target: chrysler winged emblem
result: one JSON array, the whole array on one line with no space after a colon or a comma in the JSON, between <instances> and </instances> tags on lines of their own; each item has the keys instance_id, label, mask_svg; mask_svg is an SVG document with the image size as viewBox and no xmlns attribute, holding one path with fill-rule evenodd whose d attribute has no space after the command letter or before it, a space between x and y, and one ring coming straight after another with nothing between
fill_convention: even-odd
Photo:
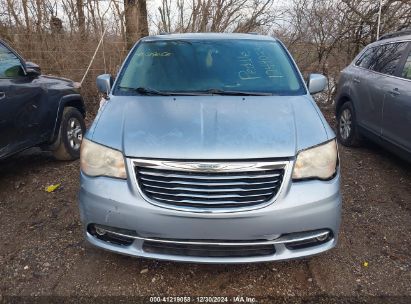
<instances>
[{"instance_id":1,"label":"chrysler winged emblem","mask_svg":"<svg viewBox=\"0 0 411 304\"><path fill-rule=\"evenodd\" d=\"M200 170L209 171L216 171L222 168L223 166L223 165L215 163L197 163L199 164L195 164L196 169Z\"/></svg>"}]
</instances>

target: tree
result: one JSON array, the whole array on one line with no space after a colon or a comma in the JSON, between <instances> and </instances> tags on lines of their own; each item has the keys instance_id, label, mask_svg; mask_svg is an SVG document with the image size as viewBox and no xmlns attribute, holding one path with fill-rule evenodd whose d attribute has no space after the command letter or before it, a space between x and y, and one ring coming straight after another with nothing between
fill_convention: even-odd
<instances>
[{"instance_id":1,"label":"tree","mask_svg":"<svg viewBox=\"0 0 411 304\"><path fill-rule=\"evenodd\" d=\"M148 22L147 13L146 0L124 0L125 22L127 47L130 49L134 44L138 40L143 37L148 35Z\"/></svg>"},{"instance_id":2,"label":"tree","mask_svg":"<svg viewBox=\"0 0 411 304\"><path fill-rule=\"evenodd\" d=\"M262 30L263 26L272 24L277 17L277 13L272 10L275 1L269 0L193 0L189 1L181 0L162 0L160 7L158 7L159 19L156 23L157 28L159 32L248 32Z\"/></svg>"},{"instance_id":3,"label":"tree","mask_svg":"<svg viewBox=\"0 0 411 304\"><path fill-rule=\"evenodd\" d=\"M83 0L76 0L76 6L78 17L78 25L81 37L84 38L86 33L85 22L85 17L84 13Z\"/></svg>"}]
</instances>

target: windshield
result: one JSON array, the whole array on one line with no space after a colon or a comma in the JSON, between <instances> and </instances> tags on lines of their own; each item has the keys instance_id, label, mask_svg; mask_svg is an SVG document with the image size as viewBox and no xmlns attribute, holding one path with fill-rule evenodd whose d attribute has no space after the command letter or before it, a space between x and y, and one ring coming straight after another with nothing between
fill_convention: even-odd
<instances>
[{"instance_id":1,"label":"windshield","mask_svg":"<svg viewBox=\"0 0 411 304\"><path fill-rule=\"evenodd\" d=\"M294 65L282 46L278 42L272 41L248 40L164 40L142 42L135 48L120 74L114 93L123 95L136 94L165 95L175 93L202 93L217 94L230 93L230 95L242 94L257 95L261 94L270 95L301 95L306 93L304 87Z\"/></svg>"}]
</instances>

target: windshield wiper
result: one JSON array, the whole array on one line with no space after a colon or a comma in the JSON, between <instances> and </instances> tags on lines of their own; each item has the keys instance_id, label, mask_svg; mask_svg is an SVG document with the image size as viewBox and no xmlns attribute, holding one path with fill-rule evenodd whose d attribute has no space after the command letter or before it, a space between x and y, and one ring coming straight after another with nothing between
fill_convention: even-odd
<instances>
[{"instance_id":1,"label":"windshield wiper","mask_svg":"<svg viewBox=\"0 0 411 304\"><path fill-rule=\"evenodd\" d=\"M212 89L193 91L159 91L151 88L145 87L131 88L133 87L120 87L118 88L136 92L142 95L148 95L171 96L185 96L208 95L220 95L243 96L272 96L272 93L264 92L232 91L213 88Z\"/></svg>"},{"instance_id":2,"label":"windshield wiper","mask_svg":"<svg viewBox=\"0 0 411 304\"><path fill-rule=\"evenodd\" d=\"M227 90L217 89L215 88L210 88L212 89L203 90L198 92L205 93L219 95L223 95L242 96L270 96L274 95L272 93L264 92L241 91Z\"/></svg>"},{"instance_id":3,"label":"windshield wiper","mask_svg":"<svg viewBox=\"0 0 411 304\"><path fill-rule=\"evenodd\" d=\"M159 91L151 88L143 87L139 87L135 89L135 91L143 95L160 95L167 96L171 94L167 92L165 92Z\"/></svg>"},{"instance_id":4,"label":"windshield wiper","mask_svg":"<svg viewBox=\"0 0 411 304\"><path fill-rule=\"evenodd\" d=\"M121 86L118 88L136 92L142 95L150 95L169 96L193 96L198 95L197 92L193 92L175 91L159 91L151 88L141 87L136 88L128 87L121 87ZM207 95L203 93L202 93L201 95Z\"/></svg>"},{"instance_id":5,"label":"windshield wiper","mask_svg":"<svg viewBox=\"0 0 411 304\"><path fill-rule=\"evenodd\" d=\"M134 91L142 95L156 95L167 96L172 95L172 94L168 92L164 92L156 90L151 88L141 87L136 88L130 87L121 87L121 86L118 88L132 91Z\"/></svg>"}]
</instances>

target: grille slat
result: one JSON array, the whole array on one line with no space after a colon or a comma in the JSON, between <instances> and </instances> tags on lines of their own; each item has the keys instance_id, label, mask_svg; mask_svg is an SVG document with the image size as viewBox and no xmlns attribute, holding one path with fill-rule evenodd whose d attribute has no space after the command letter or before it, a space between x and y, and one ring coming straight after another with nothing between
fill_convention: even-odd
<instances>
[{"instance_id":1,"label":"grille slat","mask_svg":"<svg viewBox=\"0 0 411 304\"><path fill-rule=\"evenodd\" d=\"M142 193L150 200L169 206L185 208L185 207L206 209L241 208L260 205L268 202L273 199L280 189L284 173L284 167L270 167L270 163L264 163L263 169L255 169L251 170L245 166L245 171L224 169L212 172L197 170L189 171L186 169L163 168L146 166L143 167L135 166L136 175L139 187Z\"/></svg>"},{"instance_id":2,"label":"grille slat","mask_svg":"<svg viewBox=\"0 0 411 304\"><path fill-rule=\"evenodd\" d=\"M175 197L187 197L196 198L225 199L233 199L247 197L253 197L270 196L272 192L268 192L256 194L225 194L221 195L221 194L210 193L204 192L206 194L202 194L187 192L182 193L174 192L168 192L154 191L150 189L147 186L146 191L155 194L165 195Z\"/></svg>"},{"instance_id":3,"label":"grille slat","mask_svg":"<svg viewBox=\"0 0 411 304\"><path fill-rule=\"evenodd\" d=\"M257 187L243 188L230 188L226 187L222 188L208 187L199 188L187 187L170 187L166 185L154 185L146 184L145 186L148 188L160 189L164 189L172 191L172 190L176 191L199 192L205 192L216 193L223 192L221 193L234 192L246 192L259 191L268 190L272 189L272 185L271 187L260 187L262 188Z\"/></svg>"},{"instance_id":4,"label":"grille slat","mask_svg":"<svg viewBox=\"0 0 411 304\"><path fill-rule=\"evenodd\" d=\"M189 185L210 186L239 186L244 185L242 186L257 185L271 184L278 181L279 181L279 179L275 179L268 181L259 182L255 181L254 180L252 184L249 182L215 182L211 181L207 182L198 182L182 181L178 180L166 181L162 181L153 179L149 179L144 177L140 177L140 179L148 182L165 183L180 184L185 185Z\"/></svg>"},{"instance_id":5,"label":"grille slat","mask_svg":"<svg viewBox=\"0 0 411 304\"><path fill-rule=\"evenodd\" d=\"M192 173L185 171L180 171L187 174L166 173L156 172L151 172L144 170L140 170L139 173L144 176L145 175L155 176L165 178L170 178L193 179L200 179L204 180L212 179L216 180L225 179L255 179L262 178L260 179L278 177L281 175L278 173L272 174L268 174L250 175L252 174L243 175L219 174L221 175L215 174L207 174L206 176Z\"/></svg>"},{"instance_id":6,"label":"grille slat","mask_svg":"<svg viewBox=\"0 0 411 304\"><path fill-rule=\"evenodd\" d=\"M243 205L250 204L262 203L266 201L265 199L261 199L242 201L214 200L216 201L208 200L209 201L202 200L198 200L198 201L191 199L192 200L184 199L178 200L172 199L168 199L158 196L151 196L158 201L164 202L169 204L173 203L177 206L182 206L205 207L210 207L223 208L227 206L239 206Z\"/></svg>"}]
</instances>

